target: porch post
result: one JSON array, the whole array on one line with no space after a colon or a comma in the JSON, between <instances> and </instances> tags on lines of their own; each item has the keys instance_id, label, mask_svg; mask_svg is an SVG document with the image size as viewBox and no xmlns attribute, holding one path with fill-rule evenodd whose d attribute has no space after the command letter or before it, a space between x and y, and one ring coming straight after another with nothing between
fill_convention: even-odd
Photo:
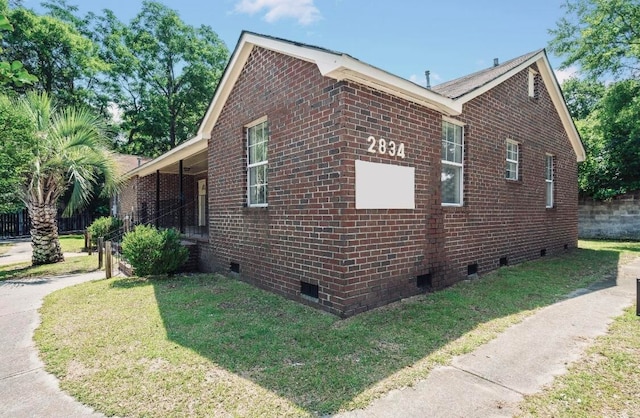
<instances>
[{"instance_id":1,"label":"porch post","mask_svg":"<svg viewBox=\"0 0 640 418\"><path fill-rule=\"evenodd\" d=\"M157 229L159 226L160 200L160 169L156 170L156 191L155 212L155 225Z\"/></svg>"},{"instance_id":2,"label":"porch post","mask_svg":"<svg viewBox=\"0 0 640 418\"><path fill-rule=\"evenodd\" d=\"M180 232L184 234L184 201L183 178L183 160L180 160L179 163L179 224Z\"/></svg>"}]
</instances>

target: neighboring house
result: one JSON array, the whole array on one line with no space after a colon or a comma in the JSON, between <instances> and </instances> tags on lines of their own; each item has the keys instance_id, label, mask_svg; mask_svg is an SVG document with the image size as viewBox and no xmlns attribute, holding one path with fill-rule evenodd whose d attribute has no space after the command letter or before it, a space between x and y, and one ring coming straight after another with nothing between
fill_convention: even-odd
<instances>
[{"instance_id":1,"label":"neighboring house","mask_svg":"<svg viewBox=\"0 0 640 418\"><path fill-rule=\"evenodd\" d=\"M131 218L136 209L137 201L137 191L135 182L128 181L123 189L113 197L111 199L111 215L117 215L123 217L128 216ZM113 156L117 165L118 171L121 175L125 175L141 165L150 161L152 159L149 158L126 154L115 153Z\"/></svg>"},{"instance_id":2,"label":"neighboring house","mask_svg":"<svg viewBox=\"0 0 640 418\"><path fill-rule=\"evenodd\" d=\"M198 238L201 271L230 270L255 285L345 317L430 289L438 289L507 264L513 264L577 246L577 162L584 160L584 149L543 49L468 76L428 89L337 52L244 31L195 138L130 172L133 193L127 202L147 222L178 226L186 235Z\"/></svg>"}]
</instances>

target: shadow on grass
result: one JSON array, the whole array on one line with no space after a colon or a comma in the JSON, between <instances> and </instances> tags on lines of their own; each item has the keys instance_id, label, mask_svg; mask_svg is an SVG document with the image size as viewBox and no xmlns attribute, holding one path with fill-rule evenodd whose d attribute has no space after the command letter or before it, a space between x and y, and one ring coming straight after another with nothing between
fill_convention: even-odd
<instances>
[{"instance_id":1,"label":"shadow on grass","mask_svg":"<svg viewBox=\"0 0 640 418\"><path fill-rule=\"evenodd\" d=\"M615 278L619 256L617 251L580 249L558 256L504 268L471 283L462 283L442 291L414 298L344 320L257 289L239 281L221 276L200 275L151 280L168 339L193 350L229 371L248 379L313 413L332 413L347 405L373 385L398 373L487 322L554 303L577 289L593 286L604 277ZM143 286L147 281L124 279L114 282L115 287Z\"/></svg>"}]
</instances>

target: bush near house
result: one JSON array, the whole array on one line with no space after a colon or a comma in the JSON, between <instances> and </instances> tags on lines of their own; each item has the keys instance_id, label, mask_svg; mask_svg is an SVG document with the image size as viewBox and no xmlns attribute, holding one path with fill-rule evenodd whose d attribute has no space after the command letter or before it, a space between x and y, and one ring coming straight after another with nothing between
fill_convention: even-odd
<instances>
[{"instance_id":1,"label":"bush near house","mask_svg":"<svg viewBox=\"0 0 640 418\"><path fill-rule=\"evenodd\" d=\"M141 276L164 274L169 274L175 272L188 259L188 249L181 245L180 240L179 232L174 229L169 229L159 230L155 227L143 225L138 225L133 231L126 234L123 239L122 244L122 252L124 259L130 263L136 275Z\"/></svg>"},{"instance_id":2,"label":"bush near house","mask_svg":"<svg viewBox=\"0 0 640 418\"><path fill-rule=\"evenodd\" d=\"M106 239L110 239L114 237L119 231L123 227L123 222L119 219L114 217L108 216L110 217L101 217L95 220L87 229L91 236L91 240L93 244L96 244L99 237L102 237Z\"/></svg>"}]
</instances>

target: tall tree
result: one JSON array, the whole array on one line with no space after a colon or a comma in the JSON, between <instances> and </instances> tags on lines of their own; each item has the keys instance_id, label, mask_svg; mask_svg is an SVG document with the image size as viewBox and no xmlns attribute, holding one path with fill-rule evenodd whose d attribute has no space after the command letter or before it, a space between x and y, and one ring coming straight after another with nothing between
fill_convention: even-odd
<instances>
[{"instance_id":1,"label":"tall tree","mask_svg":"<svg viewBox=\"0 0 640 418\"><path fill-rule=\"evenodd\" d=\"M14 60L13 62L5 61L0 61L0 90L10 86L20 87L31 84L38 80L34 75L29 74L20 61ZM2 41L2 32L9 32L13 31L13 27L6 16L7 9L5 4L0 1L0 41ZM0 46L0 55L3 51Z\"/></svg>"},{"instance_id":2,"label":"tall tree","mask_svg":"<svg viewBox=\"0 0 640 418\"><path fill-rule=\"evenodd\" d=\"M103 58L112 65L109 75L114 87L118 90L117 103L123 114L123 127L125 131L123 148L129 152L151 156L156 156L174 147L194 134L205 112L228 59L228 49L208 25L195 28L184 23L176 12L157 2L145 1L142 10L129 25L124 25L108 10L98 19L95 32L101 45Z\"/></svg>"},{"instance_id":3,"label":"tall tree","mask_svg":"<svg viewBox=\"0 0 640 418\"><path fill-rule=\"evenodd\" d=\"M33 84L36 90L45 92L54 97L63 105L72 105L89 104L105 108L107 103L97 104L94 86L99 80L100 73L108 70L108 66L99 58L97 45L87 37L80 33L76 27L53 16L37 15L31 10L20 7L8 10L8 16L13 26L13 31L5 35L0 45L4 50L5 57L10 61L19 61L38 80ZM17 91L24 92L24 88Z\"/></svg>"},{"instance_id":4,"label":"tall tree","mask_svg":"<svg viewBox=\"0 0 640 418\"><path fill-rule=\"evenodd\" d=\"M34 144L21 191L21 197L31 217L31 233L33 252L33 265L54 263L64 260L60 245L56 220L59 200L68 188L71 188L70 200L66 204L65 213L70 214L86 205L92 196L93 186L99 179L103 180L103 193L108 194L114 191L118 183L116 165L107 147L108 140L105 135L103 119L91 113L88 109L71 107L57 108L51 98L45 93L35 93L31 92L15 103L21 112L29 116L34 127Z\"/></svg>"},{"instance_id":5,"label":"tall tree","mask_svg":"<svg viewBox=\"0 0 640 418\"><path fill-rule=\"evenodd\" d=\"M13 213L23 207L18 192L27 169L27 164L31 156L34 126L31 119L18 108L11 99L3 95L0 99L0 213Z\"/></svg>"},{"instance_id":6,"label":"tall tree","mask_svg":"<svg viewBox=\"0 0 640 418\"><path fill-rule=\"evenodd\" d=\"M566 67L575 64L579 64L583 72L594 77L609 75L620 79L631 78L638 78L640 74L640 3L636 0L568 0L565 5L566 9L566 16L559 20L556 28L550 31L554 37L550 45L552 51L558 55L566 57L562 65Z\"/></svg>"},{"instance_id":7,"label":"tall tree","mask_svg":"<svg viewBox=\"0 0 640 418\"><path fill-rule=\"evenodd\" d=\"M586 118L597 106L606 91L606 87L603 83L589 79L581 79L573 77L563 82L562 87L563 94L569 110L574 120L581 120Z\"/></svg>"}]
</instances>

